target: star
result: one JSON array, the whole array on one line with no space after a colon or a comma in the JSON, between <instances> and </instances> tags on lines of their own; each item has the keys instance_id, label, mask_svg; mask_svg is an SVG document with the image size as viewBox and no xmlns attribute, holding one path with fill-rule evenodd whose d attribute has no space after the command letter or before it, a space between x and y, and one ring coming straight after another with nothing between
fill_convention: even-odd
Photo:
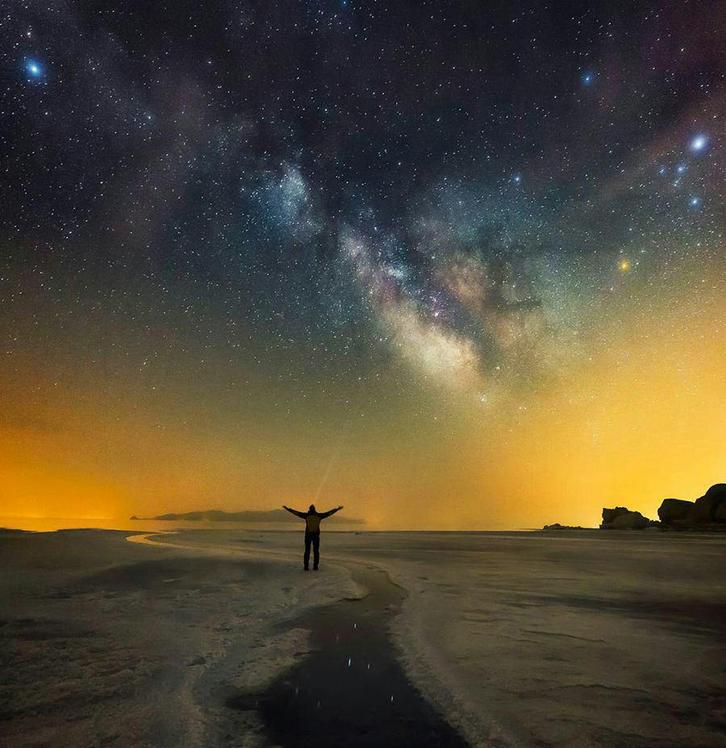
<instances>
[{"instance_id":1,"label":"star","mask_svg":"<svg viewBox=\"0 0 726 748\"><path fill-rule=\"evenodd\" d=\"M704 134L698 134L692 138L689 144L689 148L692 152L697 153L703 151L707 147L708 143L708 137Z\"/></svg>"},{"instance_id":2,"label":"star","mask_svg":"<svg viewBox=\"0 0 726 748\"><path fill-rule=\"evenodd\" d=\"M25 62L25 70L29 77L29 79L40 79L43 75L44 71L42 66L37 60L33 59L27 59Z\"/></svg>"},{"instance_id":3,"label":"star","mask_svg":"<svg viewBox=\"0 0 726 748\"><path fill-rule=\"evenodd\" d=\"M625 274L631 271L632 267L632 262L626 257L622 257L618 262L618 269L621 273Z\"/></svg>"},{"instance_id":4,"label":"star","mask_svg":"<svg viewBox=\"0 0 726 748\"><path fill-rule=\"evenodd\" d=\"M581 83L585 86L589 86L593 84L595 78L595 74L591 71L587 71L581 75Z\"/></svg>"},{"instance_id":5,"label":"star","mask_svg":"<svg viewBox=\"0 0 726 748\"><path fill-rule=\"evenodd\" d=\"M689 200L689 205L693 208L697 208L701 206L702 201L700 197L696 196L692 196Z\"/></svg>"}]
</instances>

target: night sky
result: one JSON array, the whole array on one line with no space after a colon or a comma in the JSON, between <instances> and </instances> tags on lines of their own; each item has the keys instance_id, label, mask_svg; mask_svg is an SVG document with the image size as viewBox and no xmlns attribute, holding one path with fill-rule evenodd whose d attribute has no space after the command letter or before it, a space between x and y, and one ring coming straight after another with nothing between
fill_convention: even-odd
<instances>
[{"instance_id":1,"label":"night sky","mask_svg":"<svg viewBox=\"0 0 726 748\"><path fill-rule=\"evenodd\" d=\"M499 528L536 526L549 521L595 524L602 505L624 504L651 514L666 495L693 499L724 476L726 263L724 193L726 5L707 2L615 3L514 3L336 0L265 2L11 2L0 8L0 506L0 514L99 517L178 510L340 504L375 527Z\"/></svg>"}]
</instances>

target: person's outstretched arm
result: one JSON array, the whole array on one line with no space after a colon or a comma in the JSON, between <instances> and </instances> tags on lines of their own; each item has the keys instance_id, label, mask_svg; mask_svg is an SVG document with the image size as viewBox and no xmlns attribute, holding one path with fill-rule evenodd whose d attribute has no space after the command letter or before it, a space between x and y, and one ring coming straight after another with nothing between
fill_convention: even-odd
<instances>
[{"instance_id":1,"label":"person's outstretched arm","mask_svg":"<svg viewBox=\"0 0 726 748\"><path fill-rule=\"evenodd\" d=\"M337 512L342 509L343 509L343 505L337 507L326 512L324 512L320 513L320 517L321 519L326 518Z\"/></svg>"},{"instance_id":2,"label":"person's outstretched arm","mask_svg":"<svg viewBox=\"0 0 726 748\"><path fill-rule=\"evenodd\" d=\"M305 513L299 511L283 505L283 509L284 509L289 512L300 518L305 519L306 516Z\"/></svg>"}]
</instances>

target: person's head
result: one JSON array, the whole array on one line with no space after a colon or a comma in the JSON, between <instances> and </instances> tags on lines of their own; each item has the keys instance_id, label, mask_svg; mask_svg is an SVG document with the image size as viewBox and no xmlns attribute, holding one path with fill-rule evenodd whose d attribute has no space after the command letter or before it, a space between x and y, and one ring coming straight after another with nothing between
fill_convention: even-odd
<instances>
[{"instance_id":1,"label":"person's head","mask_svg":"<svg viewBox=\"0 0 726 748\"><path fill-rule=\"evenodd\" d=\"M311 504L309 507L309 512L312 513L316 513L316 509L314 504Z\"/></svg>"}]
</instances>

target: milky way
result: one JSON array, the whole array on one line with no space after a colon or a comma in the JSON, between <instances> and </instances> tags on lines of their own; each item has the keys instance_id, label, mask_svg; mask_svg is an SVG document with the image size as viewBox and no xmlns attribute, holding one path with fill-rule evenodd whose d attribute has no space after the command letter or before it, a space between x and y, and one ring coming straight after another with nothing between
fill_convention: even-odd
<instances>
[{"instance_id":1,"label":"milky way","mask_svg":"<svg viewBox=\"0 0 726 748\"><path fill-rule=\"evenodd\" d=\"M82 391L89 407L142 413L160 430L194 423L201 402L215 444L229 438L234 420L289 418L288 429L337 428L340 420L429 418L453 406L484 422L533 407L556 388L574 394L584 366L616 345L613 330L647 328L662 309L687 308L703 293L719 295L726 273L723 151L725 103L723 9L706 2L568 5L532 3L490 5L467 2L230 2L218 3L6 3L1 14L0 147L2 151L0 238L0 329L9 423L43 420ZM714 322L685 312L673 332L696 335ZM318 404L325 401L338 415L323 414Z\"/></svg>"}]
</instances>

